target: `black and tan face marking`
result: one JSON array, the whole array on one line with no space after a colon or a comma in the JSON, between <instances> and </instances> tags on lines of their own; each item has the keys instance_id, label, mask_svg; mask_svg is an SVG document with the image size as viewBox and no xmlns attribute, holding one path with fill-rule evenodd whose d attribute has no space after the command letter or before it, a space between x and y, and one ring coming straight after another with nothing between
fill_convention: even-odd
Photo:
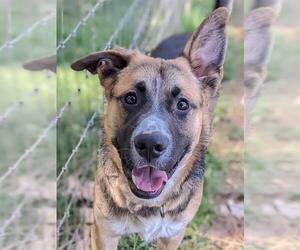
<instances>
[{"instance_id":1,"label":"black and tan face marking","mask_svg":"<svg viewBox=\"0 0 300 250\"><path fill-rule=\"evenodd\" d=\"M107 114L104 125L105 143L112 148L111 157L122 164L121 169L129 181L130 188L135 195L142 198L153 198L159 195L168 181L176 170L186 176L192 168L181 161L201 143L204 137L207 142L206 135L201 134L208 127L210 116L206 114L209 107L210 97L216 97L222 77L222 70L226 48L225 24L228 18L228 11L224 8L218 8L196 30L188 41L180 57L172 60L166 60L145 56L138 52L119 48L108 51L97 52L80 59L71 65L74 70L88 69L92 74L98 74L101 83L104 87L106 96L108 100Z\"/></svg>"},{"instance_id":2,"label":"black and tan face marking","mask_svg":"<svg viewBox=\"0 0 300 250\"><path fill-rule=\"evenodd\" d=\"M120 76L120 81L115 85L113 98L115 98L123 116L122 126L117 129L113 142L118 151L122 161L123 170L128 179L131 184L132 191L137 195L144 198L151 198L152 194L147 193L137 189L132 179L132 173L134 168L141 168L149 166L166 172L168 180L175 171L178 164L186 153L190 151L195 134L194 130L189 130L187 125L193 123L200 124L200 113L201 98L199 86L192 74L184 79L183 68L175 65L167 61L157 60L149 60L150 62L141 66L130 65L124 70ZM128 89L124 89L124 85L123 81L132 82ZM153 196L157 196L160 192L153 192ZM195 94L188 92L193 89ZM190 79L190 84L185 83ZM127 77L121 78L123 74Z\"/></svg>"}]
</instances>

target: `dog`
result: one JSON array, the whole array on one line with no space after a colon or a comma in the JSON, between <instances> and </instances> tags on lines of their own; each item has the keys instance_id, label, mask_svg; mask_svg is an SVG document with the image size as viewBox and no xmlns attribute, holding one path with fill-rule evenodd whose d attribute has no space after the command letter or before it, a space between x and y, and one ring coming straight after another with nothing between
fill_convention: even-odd
<instances>
[{"instance_id":1,"label":"dog","mask_svg":"<svg viewBox=\"0 0 300 250\"><path fill-rule=\"evenodd\" d=\"M99 157L99 164L95 178L93 211L95 221L91 231L91 249L116 250L120 236L137 233L146 241L155 242L157 249L175 250L179 247L184 236L186 227L196 213L201 202L205 164L205 154L211 131L212 113L219 91L223 74L223 67L227 44L225 28L230 13L224 6L213 11L202 23L187 41L181 54L176 59L169 59L147 56L138 51L119 48L93 53L74 62L71 66L76 71L87 70L93 74L97 74L104 89L107 102L106 114L104 118L103 147Z\"/></svg>"}]
</instances>

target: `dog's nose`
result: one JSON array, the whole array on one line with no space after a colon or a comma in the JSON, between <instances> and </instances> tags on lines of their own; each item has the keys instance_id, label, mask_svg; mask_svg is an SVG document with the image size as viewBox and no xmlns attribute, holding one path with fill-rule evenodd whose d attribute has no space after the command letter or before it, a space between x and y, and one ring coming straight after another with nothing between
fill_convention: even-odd
<instances>
[{"instance_id":1,"label":"dog's nose","mask_svg":"<svg viewBox=\"0 0 300 250\"><path fill-rule=\"evenodd\" d=\"M150 133L145 133L137 135L134 139L134 144L136 149L140 156L150 161L151 159L160 157L166 150L168 146L169 142L167 137L162 134L158 132L154 132Z\"/></svg>"}]
</instances>

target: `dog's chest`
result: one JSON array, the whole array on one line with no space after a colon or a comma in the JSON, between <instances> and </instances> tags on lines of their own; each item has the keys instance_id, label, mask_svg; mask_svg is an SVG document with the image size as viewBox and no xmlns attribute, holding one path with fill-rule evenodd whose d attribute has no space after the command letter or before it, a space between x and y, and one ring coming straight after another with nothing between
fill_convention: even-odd
<instances>
[{"instance_id":1,"label":"dog's chest","mask_svg":"<svg viewBox=\"0 0 300 250\"><path fill-rule=\"evenodd\" d=\"M131 217L127 217L120 221L116 221L111 224L114 232L119 235L126 235L134 233L139 233L140 237L147 241L151 241L158 238L163 237L171 237L179 233L181 229L185 226L183 222L175 220L166 215L163 219L161 216L151 216L153 217L146 218L142 217L138 217L134 221Z\"/></svg>"}]
</instances>

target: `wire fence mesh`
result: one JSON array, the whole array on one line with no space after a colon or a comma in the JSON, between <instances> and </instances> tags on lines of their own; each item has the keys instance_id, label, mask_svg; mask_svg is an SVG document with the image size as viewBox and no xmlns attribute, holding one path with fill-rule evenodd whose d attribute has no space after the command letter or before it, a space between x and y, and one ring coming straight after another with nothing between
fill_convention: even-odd
<instances>
[{"instance_id":1,"label":"wire fence mesh","mask_svg":"<svg viewBox=\"0 0 300 250\"><path fill-rule=\"evenodd\" d=\"M2 1L0 8L1 24L0 31L0 80L1 84L0 105L0 135L2 139L0 145L0 198L1 202L0 213L0 249L53 249L55 243L54 238L55 223L55 166L56 124L67 108L56 114L56 79L51 72L31 72L24 69L23 64L34 59L43 57L54 52L55 36L54 32L56 15L54 0L17 2L12 0Z\"/></svg>"},{"instance_id":2,"label":"wire fence mesh","mask_svg":"<svg viewBox=\"0 0 300 250\"><path fill-rule=\"evenodd\" d=\"M80 19L73 29L70 32L63 40L58 43L58 45L57 50L62 49L64 48L66 44L71 38L76 36L76 34L80 27L85 25L89 18L93 17L94 16L97 9L101 7L105 0L98 0L94 6L88 11L87 15L86 15ZM62 29L63 29L64 24L63 21L63 17L61 25ZM62 8L62 16L63 14L63 6Z\"/></svg>"},{"instance_id":3,"label":"wire fence mesh","mask_svg":"<svg viewBox=\"0 0 300 250\"><path fill-rule=\"evenodd\" d=\"M3 113L3 114L0 115L0 125L3 122L15 113L19 107L23 105L27 98L29 98L34 94L35 94L39 93L39 89L40 88L36 87L35 88L25 95L22 99L16 101L15 100L13 104L7 107Z\"/></svg>"},{"instance_id":4,"label":"wire fence mesh","mask_svg":"<svg viewBox=\"0 0 300 250\"><path fill-rule=\"evenodd\" d=\"M14 47L15 45L27 37L29 37L35 30L41 26L45 26L49 20L54 19L56 16L55 12L51 12L51 13L37 21L29 27L24 30L18 35L10 40L6 41L3 45L0 46L0 51L8 48L9 49L15 48Z\"/></svg>"}]
</instances>

